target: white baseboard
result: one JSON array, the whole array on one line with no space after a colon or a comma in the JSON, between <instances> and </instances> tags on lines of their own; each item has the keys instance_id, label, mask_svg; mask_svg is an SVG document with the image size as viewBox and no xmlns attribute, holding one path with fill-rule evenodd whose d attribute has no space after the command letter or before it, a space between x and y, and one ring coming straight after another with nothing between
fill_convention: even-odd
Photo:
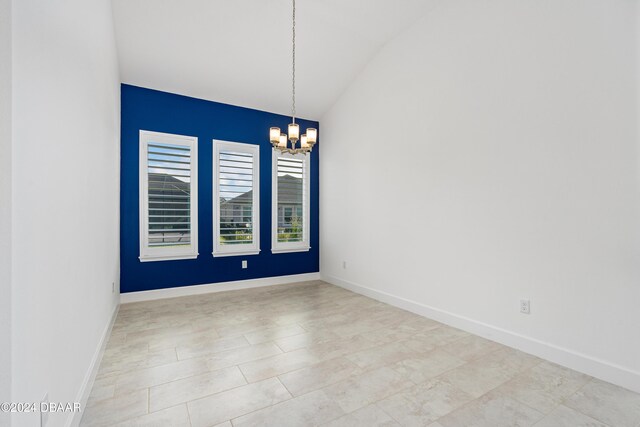
<instances>
[{"instance_id":1,"label":"white baseboard","mask_svg":"<svg viewBox=\"0 0 640 427\"><path fill-rule=\"evenodd\" d=\"M80 423L89 397L102 360L103 355L111 333L119 308L119 303L113 311L111 318L104 330L101 339L92 359L91 363L85 377L75 402L80 402L81 412L71 412L67 422L65 426L72 427L77 427Z\"/></svg>"},{"instance_id":2,"label":"white baseboard","mask_svg":"<svg viewBox=\"0 0 640 427\"><path fill-rule=\"evenodd\" d=\"M121 294L121 304L136 302L202 294L269 286L316 280L320 280L320 272L301 274L254 279L198 285L135 292L125 293Z\"/></svg>"},{"instance_id":3,"label":"white baseboard","mask_svg":"<svg viewBox=\"0 0 640 427\"><path fill-rule=\"evenodd\" d=\"M414 313L466 331L553 362L558 364L640 393L640 372L575 351L491 325L384 292L329 275L322 275L322 280L332 284Z\"/></svg>"}]
</instances>

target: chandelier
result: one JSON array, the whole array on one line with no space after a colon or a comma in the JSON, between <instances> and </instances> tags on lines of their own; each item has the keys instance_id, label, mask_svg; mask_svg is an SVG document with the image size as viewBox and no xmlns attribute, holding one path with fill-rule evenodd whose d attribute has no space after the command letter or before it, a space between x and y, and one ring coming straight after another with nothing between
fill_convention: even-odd
<instances>
[{"instance_id":1,"label":"chandelier","mask_svg":"<svg viewBox=\"0 0 640 427\"><path fill-rule=\"evenodd\" d=\"M317 130L314 128L307 128L305 134L300 135L300 129L298 124L296 124L295 89L295 56L296 52L295 37L295 27L296 23L295 18L296 11L295 0L292 0L293 4L292 23L292 116L292 122L288 126L288 134L282 133L279 127L270 127L270 141L274 149L276 149L284 153L296 154L301 153L305 154L311 151L317 140ZM295 148L298 141L300 142L300 148ZM287 147L290 140L291 148Z\"/></svg>"}]
</instances>

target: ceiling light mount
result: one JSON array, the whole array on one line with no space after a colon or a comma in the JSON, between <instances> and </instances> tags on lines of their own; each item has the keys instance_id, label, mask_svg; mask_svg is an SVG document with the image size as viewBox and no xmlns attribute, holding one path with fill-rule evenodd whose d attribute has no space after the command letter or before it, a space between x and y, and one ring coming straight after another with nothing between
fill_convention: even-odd
<instances>
[{"instance_id":1,"label":"ceiling light mount","mask_svg":"<svg viewBox=\"0 0 640 427\"><path fill-rule=\"evenodd\" d=\"M292 12L292 122L288 126L288 134L282 133L279 127L270 127L270 141L274 149L291 154L295 154L311 152L313 147L317 141L317 129L313 128L307 128L305 134L300 135L300 130L299 126L295 121L296 115L295 94L296 46L295 41L296 35L295 30L296 26L296 22L295 18L296 12L295 0L292 0L293 7ZM296 143L300 141L300 148L296 148ZM290 142L291 148L289 148L288 142Z\"/></svg>"}]
</instances>

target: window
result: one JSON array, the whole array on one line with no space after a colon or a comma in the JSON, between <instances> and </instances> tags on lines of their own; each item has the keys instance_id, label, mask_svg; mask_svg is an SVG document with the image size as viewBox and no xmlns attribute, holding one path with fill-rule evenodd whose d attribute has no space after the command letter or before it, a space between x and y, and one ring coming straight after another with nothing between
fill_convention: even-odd
<instances>
[{"instance_id":1,"label":"window","mask_svg":"<svg viewBox=\"0 0 640 427\"><path fill-rule=\"evenodd\" d=\"M213 257L239 255L258 254L260 250L259 239L259 145L213 140L213 176L214 248Z\"/></svg>"},{"instance_id":2,"label":"window","mask_svg":"<svg viewBox=\"0 0 640 427\"><path fill-rule=\"evenodd\" d=\"M140 131L140 261L153 261L198 258L197 231L197 138L146 131Z\"/></svg>"},{"instance_id":3,"label":"window","mask_svg":"<svg viewBox=\"0 0 640 427\"><path fill-rule=\"evenodd\" d=\"M273 154L272 205L273 209L272 218L272 252L277 253L309 251L309 199L310 155L294 155L278 152L274 149Z\"/></svg>"}]
</instances>

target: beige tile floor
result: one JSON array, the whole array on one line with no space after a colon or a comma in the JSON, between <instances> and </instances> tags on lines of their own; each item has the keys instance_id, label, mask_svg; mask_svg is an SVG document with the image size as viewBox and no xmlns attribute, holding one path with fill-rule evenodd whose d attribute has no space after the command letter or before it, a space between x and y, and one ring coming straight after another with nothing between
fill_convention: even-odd
<instances>
[{"instance_id":1,"label":"beige tile floor","mask_svg":"<svg viewBox=\"0 0 640 427\"><path fill-rule=\"evenodd\" d=\"M320 281L128 304L121 306L82 421L82 425L155 426L366 426L428 426L432 427L475 426L526 426L547 427L580 426L640 427L640 395L504 346L325 283Z\"/></svg>"}]
</instances>

